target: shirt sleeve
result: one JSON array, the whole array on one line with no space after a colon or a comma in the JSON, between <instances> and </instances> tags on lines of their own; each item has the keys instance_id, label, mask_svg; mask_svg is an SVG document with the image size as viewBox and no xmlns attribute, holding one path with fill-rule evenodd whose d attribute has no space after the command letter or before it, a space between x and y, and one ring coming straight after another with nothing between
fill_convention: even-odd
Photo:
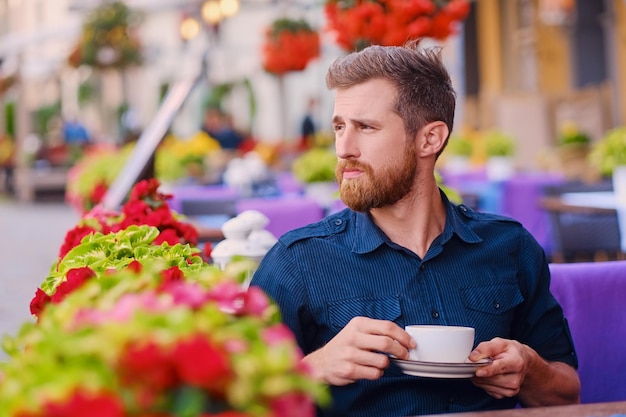
<instances>
[{"instance_id":1,"label":"shirt sleeve","mask_svg":"<svg viewBox=\"0 0 626 417\"><path fill-rule=\"evenodd\" d=\"M264 257L253 277L251 285L259 287L277 304L281 313L283 323L289 327L293 333L304 354L308 354L311 350L307 348L306 333L304 328L312 319L307 306L307 294L303 284L302 275L298 263L293 258L292 251L279 241Z\"/></svg>"},{"instance_id":2,"label":"shirt sleeve","mask_svg":"<svg viewBox=\"0 0 626 417\"><path fill-rule=\"evenodd\" d=\"M567 320L560 305L550 291L550 273L548 263L544 251L529 233L522 236L522 245L520 259L520 285L527 299L517 327L518 331L515 338L533 348L540 356L549 361L565 362L577 369L578 365L577 356Z\"/></svg>"}]
</instances>

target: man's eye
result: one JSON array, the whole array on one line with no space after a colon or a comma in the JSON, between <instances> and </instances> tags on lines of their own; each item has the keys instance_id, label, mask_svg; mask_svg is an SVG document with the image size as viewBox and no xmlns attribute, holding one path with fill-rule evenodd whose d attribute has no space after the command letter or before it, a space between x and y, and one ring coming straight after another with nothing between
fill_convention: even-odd
<instances>
[{"instance_id":1,"label":"man's eye","mask_svg":"<svg viewBox=\"0 0 626 417\"><path fill-rule=\"evenodd\" d=\"M333 127L334 131L339 131L343 129L344 127L344 125L334 125Z\"/></svg>"}]
</instances>

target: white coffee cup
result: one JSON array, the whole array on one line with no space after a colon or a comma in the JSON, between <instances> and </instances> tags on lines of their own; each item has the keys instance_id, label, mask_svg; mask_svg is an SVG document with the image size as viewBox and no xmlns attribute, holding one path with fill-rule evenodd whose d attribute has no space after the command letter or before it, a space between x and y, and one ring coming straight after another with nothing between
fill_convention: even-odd
<instances>
[{"instance_id":1,"label":"white coffee cup","mask_svg":"<svg viewBox=\"0 0 626 417\"><path fill-rule=\"evenodd\" d=\"M416 348L410 350L410 360L425 362L452 363L462 363L466 361L473 347L475 334L475 329L471 327L432 325L410 325L405 327L406 332L410 334L417 344Z\"/></svg>"}]
</instances>

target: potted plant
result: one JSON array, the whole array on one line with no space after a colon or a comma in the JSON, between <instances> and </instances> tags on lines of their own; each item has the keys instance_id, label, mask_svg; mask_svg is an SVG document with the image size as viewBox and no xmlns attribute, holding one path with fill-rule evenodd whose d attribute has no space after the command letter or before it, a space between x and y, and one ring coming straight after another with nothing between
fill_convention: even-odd
<instances>
[{"instance_id":1,"label":"potted plant","mask_svg":"<svg viewBox=\"0 0 626 417\"><path fill-rule=\"evenodd\" d=\"M487 158L486 165L486 169L487 177L493 181L502 181L511 177L515 170L513 157L516 149L515 143L515 139L509 134L499 130L492 130L484 133L483 137L485 152Z\"/></svg>"},{"instance_id":2,"label":"potted plant","mask_svg":"<svg viewBox=\"0 0 626 417\"><path fill-rule=\"evenodd\" d=\"M582 179L588 175L588 159L591 141L589 136L586 133L579 129L575 122L571 121L567 121L561 127L557 145L557 151L561 166L561 170L569 180L573 180Z\"/></svg>"},{"instance_id":3,"label":"potted plant","mask_svg":"<svg viewBox=\"0 0 626 417\"><path fill-rule=\"evenodd\" d=\"M305 185L305 194L315 199L324 207L328 208L335 199L337 187L335 172L335 168L337 164L337 158L333 149L329 147L315 147L306 151L294 160L292 167L292 171L295 177Z\"/></svg>"},{"instance_id":4,"label":"potted plant","mask_svg":"<svg viewBox=\"0 0 626 417\"><path fill-rule=\"evenodd\" d=\"M600 174L605 176L612 177L613 181L613 186L620 202L626 203L626 127L622 126L608 131L604 137L593 145L589 157L590 163L597 168Z\"/></svg>"},{"instance_id":5,"label":"potted plant","mask_svg":"<svg viewBox=\"0 0 626 417\"><path fill-rule=\"evenodd\" d=\"M401 2L389 0L327 0L324 9L328 23L327 28L336 35L335 40L340 47L347 51L360 50L372 44L385 45L403 45L407 40L428 37L439 40L444 40L452 34L456 33L458 23L466 18L470 11L469 1L465 0L418 1L410 2Z\"/></svg>"},{"instance_id":6,"label":"potted plant","mask_svg":"<svg viewBox=\"0 0 626 417\"><path fill-rule=\"evenodd\" d=\"M85 65L100 69L113 68L124 68L143 64L143 58L141 45L136 32L136 28L139 18L138 13L130 9L123 1L112 1L105 4L93 10L84 23L80 39L68 57L68 63L75 67Z\"/></svg>"},{"instance_id":7,"label":"potted plant","mask_svg":"<svg viewBox=\"0 0 626 417\"><path fill-rule=\"evenodd\" d=\"M302 19L279 18L274 21L266 31L266 37L262 48L263 56L263 68L268 72L277 76L281 76L290 71L301 71L305 69L311 60L319 56L320 52L320 39L319 35L306 20Z\"/></svg>"},{"instance_id":8,"label":"potted plant","mask_svg":"<svg viewBox=\"0 0 626 417\"><path fill-rule=\"evenodd\" d=\"M452 135L449 139L445 149L445 153L447 156L445 162L446 169L452 172L458 173L467 171L469 167L470 161L474 151L473 142L464 136Z\"/></svg>"}]
</instances>

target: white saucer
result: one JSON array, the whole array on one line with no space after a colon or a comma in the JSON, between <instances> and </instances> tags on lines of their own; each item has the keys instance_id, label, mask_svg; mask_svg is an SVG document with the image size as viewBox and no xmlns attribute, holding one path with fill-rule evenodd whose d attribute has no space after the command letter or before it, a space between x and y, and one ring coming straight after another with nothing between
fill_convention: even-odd
<instances>
[{"instance_id":1,"label":"white saucer","mask_svg":"<svg viewBox=\"0 0 626 417\"><path fill-rule=\"evenodd\" d=\"M392 358L390 359L401 368L403 373L414 376L437 378L469 378L474 377L475 369L479 367L484 366L492 362L492 360L487 358L481 360L477 362L449 363L422 362L418 361L403 360Z\"/></svg>"}]
</instances>

